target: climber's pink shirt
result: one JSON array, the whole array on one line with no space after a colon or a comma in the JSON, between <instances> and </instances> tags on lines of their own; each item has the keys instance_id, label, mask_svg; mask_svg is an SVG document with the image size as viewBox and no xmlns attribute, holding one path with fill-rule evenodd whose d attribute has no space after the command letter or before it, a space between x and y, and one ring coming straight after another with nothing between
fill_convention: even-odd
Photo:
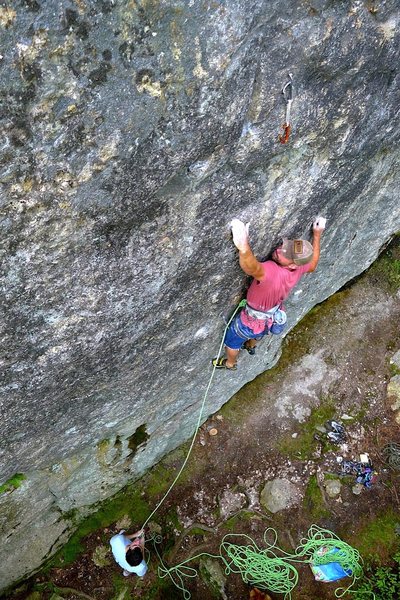
<instances>
[{"instance_id":1,"label":"climber's pink shirt","mask_svg":"<svg viewBox=\"0 0 400 600\"><path fill-rule=\"evenodd\" d=\"M271 260L261 263L264 270L264 276L261 282L254 279L250 286L247 295L247 303L254 309L266 312L286 299L292 289L298 282L302 275L310 271L310 263L300 266L295 270L290 270L279 265L273 261ZM256 329L262 330L265 326L265 322L260 322L258 328L254 319L248 317L243 310L240 317L243 324L249 327L257 333Z\"/></svg>"}]
</instances>

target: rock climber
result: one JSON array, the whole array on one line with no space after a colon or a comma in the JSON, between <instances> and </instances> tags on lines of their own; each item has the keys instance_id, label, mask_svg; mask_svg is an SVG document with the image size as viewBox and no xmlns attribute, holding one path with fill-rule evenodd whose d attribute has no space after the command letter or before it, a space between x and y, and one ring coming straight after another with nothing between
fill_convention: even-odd
<instances>
[{"instance_id":1,"label":"rock climber","mask_svg":"<svg viewBox=\"0 0 400 600\"><path fill-rule=\"evenodd\" d=\"M124 535L124 529L110 539L110 543L113 555L117 563L122 567L124 576L128 576L133 573L141 577L145 575L148 567L144 559L144 548L145 544L144 531L140 530L130 535Z\"/></svg>"},{"instance_id":2,"label":"rock climber","mask_svg":"<svg viewBox=\"0 0 400 600\"><path fill-rule=\"evenodd\" d=\"M292 289L298 282L303 274L312 272L316 269L320 255L320 237L325 228L326 221L324 217L318 216L313 223L313 239L312 244L306 240L300 239L293 240L284 238L279 245L273 252L270 260L259 262L255 257L250 247L248 239L248 225L235 218L231 223L234 244L239 251L239 263L243 271L254 278L248 290L246 307L233 319L226 333L224 342L226 356L213 359L212 364L218 369L236 370L237 357L241 348L246 349L251 355L255 354L256 342L271 331L275 333L280 333L287 316L282 309L282 303L287 297Z\"/></svg>"}]
</instances>

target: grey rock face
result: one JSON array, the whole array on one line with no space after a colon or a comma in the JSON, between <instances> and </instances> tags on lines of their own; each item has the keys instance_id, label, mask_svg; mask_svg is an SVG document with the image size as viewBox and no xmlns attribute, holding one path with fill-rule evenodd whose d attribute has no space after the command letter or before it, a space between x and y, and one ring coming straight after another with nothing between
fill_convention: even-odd
<instances>
[{"instance_id":1,"label":"grey rock face","mask_svg":"<svg viewBox=\"0 0 400 600\"><path fill-rule=\"evenodd\" d=\"M288 304L289 326L369 265L399 225L399 111L399 16L397 2L388 0L373 15L366 5L316 1L313 6L280 0L241 0L212 4L188 1L86 2L78 7L64 0L28 3L18 0L9 8L0 8L0 129L0 274L1 406L0 484L18 472L28 476L20 487L0 495L2 533L8 544L0 549L0 580L5 587L34 569L68 537L70 511L84 515L93 503L108 497L193 433L212 356L216 354L227 317L240 298L246 283L230 240L228 222L235 216L252 223L251 242L258 257L264 257L281 236L305 236L316 212L328 216L328 228L323 237L321 262L316 273L304 280ZM214 412L246 382L276 362L280 341L275 338L267 351L242 364L239 373L218 373L207 399L204 416ZM287 146L277 142L285 110L280 91L291 71L296 91L292 111L292 134ZM36 545L24 554L23 543L31 533Z\"/></svg>"},{"instance_id":2,"label":"grey rock face","mask_svg":"<svg viewBox=\"0 0 400 600\"><path fill-rule=\"evenodd\" d=\"M261 493L260 498L261 504L268 510L273 513L290 508L290 507L298 504L302 498L299 490L296 485L285 479L278 478L266 483Z\"/></svg>"}]
</instances>

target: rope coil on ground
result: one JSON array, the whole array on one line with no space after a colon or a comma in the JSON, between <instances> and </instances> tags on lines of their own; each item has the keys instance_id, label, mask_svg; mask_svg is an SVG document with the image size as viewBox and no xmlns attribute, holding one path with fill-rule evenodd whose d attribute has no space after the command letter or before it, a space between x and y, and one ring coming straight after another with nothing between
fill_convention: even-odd
<instances>
[{"instance_id":1,"label":"rope coil on ground","mask_svg":"<svg viewBox=\"0 0 400 600\"><path fill-rule=\"evenodd\" d=\"M334 557L334 562L338 562L345 571L350 571L353 575L357 576L362 572L361 557L358 551L342 540L332 532L313 524L308 531L307 538L303 538L300 543L295 552L296 555L307 557L309 562L318 565L329 564L332 560L332 554L329 555L329 551L336 549ZM327 552L323 554L320 551L325 548Z\"/></svg>"},{"instance_id":2,"label":"rope coil on ground","mask_svg":"<svg viewBox=\"0 0 400 600\"><path fill-rule=\"evenodd\" d=\"M245 534L229 534L223 538L220 548L221 557L225 565L225 571L228 576L230 572L239 573L244 582L268 591L283 594L285 599L290 597L292 591L296 586L298 582L298 573L295 567L283 559L277 556L273 550L274 544L264 549L260 549L250 537ZM240 538L250 541L249 545L238 545L228 541L228 538ZM271 530L267 529L264 535L265 540L266 533ZM223 555L226 554L227 558Z\"/></svg>"},{"instance_id":3,"label":"rope coil on ground","mask_svg":"<svg viewBox=\"0 0 400 600\"><path fill-rule=\"evenodd\" d=\"M335 562L339 563L344 571L352 578L351 584L347 588L340 587L335 590L335 597L340 598L350 590L362 574L363 570L362 565L362 558L357 550L342 540L332 532L316 525L312 525L307 532L307 536L301 540L295 551L294 558L286 557L295 562L307 563L315 565L323 565Z\"/></svg>"},{"instance_id":4,"label":"rope coil on ground","mask_svg":"<svg viewBox=\"0 0 400 600\"><path fill-rule=\"evenodd\" d=\"M347 594L362 573L362 560L358 551L331 532L316 525L312 525L307 533L307 537L303 538L293 554L287 553L277 545L277 532L272 528L265 529L264 536L265 548L259 548L252 538L245 534L229 534L223 537L220 547L220 555L215 555L204 553L192 557L169 569L164 564L156 548L155 549L160 561L159 573L160 579L168 576L177 588L182 592L184 600L190 600L191 596L184 583L184 577L192 578L197 576L197 569L187 566L188 562L204 557L219 558L224 562L226 574L235 573L240 574L244 582L270 592L284 594L284 600L290 600L292 592L298 582L298 571L292 563L315 565L320 565L338 562L353 580L347 588L339 587L335 590L335 597L340 598ZM236 539L242 539L247 543L242 546L232 541ZM273 533L273 542L269 543L266 538ZM373 592L365 592L374 598Z\"/></svg>"},{"instance_id":5,"label":"rope coil on ground","mask_svg":"<svg viewBox=\"0 0 400 600\"><path fill-rule=\"evenodd\" d=\"M390 442L384 446L381 453L384 460L392 469L396 470L400 470L400 444L394 442Z\"/></svg>"}]
</instances>

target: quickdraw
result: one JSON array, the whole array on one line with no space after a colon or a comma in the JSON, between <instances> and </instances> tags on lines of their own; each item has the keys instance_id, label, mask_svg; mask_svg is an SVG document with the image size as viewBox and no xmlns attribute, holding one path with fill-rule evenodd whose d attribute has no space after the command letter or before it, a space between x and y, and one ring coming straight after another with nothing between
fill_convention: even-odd
<instances>
[{"instance_id":1,"label":"quickdraw","mask_svg":"<svg viewBox=\"0 0 400 600\"><path fill-rule=\"evenodd\" d=\"M283 125L284 131L283 135L279 134L278 138L281 144L285 144L288 142L291 130L290 121L290 116L291 106L293 99L293 80L292 75L290 72L288 75L289 79L283 87L282 92L286 105L286 109L285 122Z\"/></svg>"}]
</instances>

